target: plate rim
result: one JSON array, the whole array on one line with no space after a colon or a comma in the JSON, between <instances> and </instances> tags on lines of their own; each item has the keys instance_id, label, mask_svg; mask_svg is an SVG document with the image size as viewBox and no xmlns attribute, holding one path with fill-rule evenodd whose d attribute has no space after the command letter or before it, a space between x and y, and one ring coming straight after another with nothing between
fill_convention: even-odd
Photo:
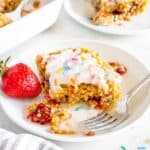
<instances>
[{"instance_id":1,"label":"plate rim","mask_svg":"<svg viewBox=\"0 0 150 150\"><path fill-rule=\"evenodd\" d=\"M70 6L70 1L72 0L65 0L64 3L64 7L67 13L70 17L81 25L94 31L98 31L100 33L110 34L114 35L127 36L131 36L141 34L143 34L147 32L150 32L150 27L145 29L137 30L139 29L131 31L129 30L130 31L126 30L125 32L123 31L117 31L116 33L116 30L112 30L104 29L95 28L91 25L93 24L88 24L85 22L79 19L79 16L74 13L74 11L70 8L69 4Z\"/></svg>"},{"instance_id":2,"label":"plate rim","mask_svg":"<svg viewBox=\"0 0 150 150\"><path fill-rule=\"evenodd\" d=\"M18 126L24 129L30 133L33 133L34 135L38 135L38 136L57 141L66 142L90 142L100 140L105 137L112 136L114 136L120 133L125 131L132 126L138 122L148 110L148 108L137 118L131 123L126 125L125 127L114 130L110 132L100 134L90 137L86 136L78 137L72 137L60 136L52 134L48 134L51 136L47 136L47 133L43 132L37 132L29 127L25 126L25 124L20 122L15 119L11 117L10 113L8 113L5 106L5 102L3 102L3 96L0 95L0 101L1 107L4 112L10 120ZM129 52L124 49L127 49L120 46L114 45L116 44L111 44L107 42L101 42L97 40L79 39L74 39L72 40L52 40L56 42L66 43L70 43L75 42L75 43L80 42L90 42L101 45L104 45L116 48L123 52L132 57L142 65L146 72L150 73L150 69L139 60L136 56Z\"/></svg>"}]
</instances>

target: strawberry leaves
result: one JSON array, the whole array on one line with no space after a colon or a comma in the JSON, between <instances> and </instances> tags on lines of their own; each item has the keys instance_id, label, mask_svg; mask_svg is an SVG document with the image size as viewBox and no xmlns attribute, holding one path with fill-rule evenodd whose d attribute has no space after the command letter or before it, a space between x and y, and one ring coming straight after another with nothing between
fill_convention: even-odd
<instances>
[{"instance_id":1,"label":"strawberry leaves","mask_svg":"<svg viewBox=\"0 0 150 150\"><path fill-rule=\"evenodd\" d=\"M5 61L1 60L0 63L0 76L2 76L6 73L7 69L8 69L7 64L11 57L10 55Z\"/></svg>"}]
</instances>

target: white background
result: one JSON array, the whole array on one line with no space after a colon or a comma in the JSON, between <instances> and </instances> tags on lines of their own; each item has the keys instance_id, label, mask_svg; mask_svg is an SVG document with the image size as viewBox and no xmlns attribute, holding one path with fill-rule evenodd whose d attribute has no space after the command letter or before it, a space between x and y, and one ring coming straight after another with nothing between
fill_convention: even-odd
<instances>
[{"instance_id":1,"label":"white background","mask_svg":"<svg viewBox=\"0 0 150 150\"><path fill-rule=\"evenodd\" d=\"M62 10L62 11L57 22L53 26L37 36L27 41L18 47L16 48L21 50L24 47L28 48L34 45L38 42L46 41L51 42L53 41L51 40L57 40L76 39L78 38L83 39L87 39L98 40L102 42L113 43L113 44L121 46L134 55L141 61L150 69L150 33L144 34L146 35L130 36L122 36L108 35L96 32L88 29L80 25L73 20L68 16L64 10ZM150 110L147 111L147 112L138 122L128 129L128 131L124 132L118 134L114 137L111 136L99 141L84 143L68 143L56 142L57 144L61 146L66 150L124 150L120 148L122 144L126 147L126 150L141 150L137 148L141 146L145 146L146 147L142 150L150 150L150 139L148 143L144 141L150 138ZM20 133L27 132L22 129L10 121L0 108L0 127L10 130L16 133Z\"/></svg>"}]
</instances>

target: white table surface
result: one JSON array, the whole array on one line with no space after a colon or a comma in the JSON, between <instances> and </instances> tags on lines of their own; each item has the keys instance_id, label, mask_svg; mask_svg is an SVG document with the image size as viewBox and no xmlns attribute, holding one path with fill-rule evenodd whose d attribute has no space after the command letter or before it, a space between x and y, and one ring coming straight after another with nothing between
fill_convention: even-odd
<instances>
[{"instance_id":1,"label":"white table surface","mask_svg":"<svg viewBox=\"0 0 150 150\"><path fill-rule=\"evenodd\" d=\"M96 32L83 27L77 23L68 16L64 10L62 10L61 14L56 24L55 25L44 32L33 38L27 41L21 45L16 48L18 49L27 48L32 46L37 45L38 41L42 43L44 41L50 42L53 40L61 40L76 39L78 38L83 39L87 39L98 40L102 42L106 42L121 46L127 48L125 49L134 55L146 65L150 70L150 33L145 34L147 35L129 36L122 36L108 35ZM138 122L128 129L128 131L124 132L118 134L114 137L111 136L106 139L99 141L84 143L70 143L54 142L59 145L63 147L65 150L150 150L150 139L148 143L144 141L150 138L150 110L148 110L148 111ZM16 133L20 133L27 132L16 125L11 121L10 121L4 113L0 107L0 127L3 128L10 130ZM126 149L121 148L121 144L122 145L126 147ZM141 146L143 146L143 149L142 148Z\"/></svg>"}]
</instances>

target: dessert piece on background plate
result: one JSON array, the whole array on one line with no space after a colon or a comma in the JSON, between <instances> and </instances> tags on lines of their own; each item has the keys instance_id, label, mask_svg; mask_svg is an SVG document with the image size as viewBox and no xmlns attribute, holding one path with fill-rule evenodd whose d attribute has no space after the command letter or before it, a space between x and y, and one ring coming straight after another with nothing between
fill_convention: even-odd
<instances>
[{"instance_id":1,"label":"dessert piece on background plate","mask_svg":"<svg viewBox=\"0 0 150 150\"><path fill-rule=\"evenodd\" d=\"M16 9L20 3L22 1L20 0L0 0L0 12L3 13L7 13L12 11Z\"/></svg>"},{"instance_id":2,"label":"dessert piece on background plate","mask_svg":"<svg viewBox=\"0 0 150 150\"><path fill-rule=\"evenodd\" d=\"M148 2L148 0L114 0L90 0L91 3L94 8L95 8L96 12L95 16L93 18L93 23L97 25L99 24L106 25L110 25L114 24L119 23L122 21L128 21L130 20L132 16L138 15L139 13L143 12L145 7Z\"/></svg>"},{"instance_id":3,"label":"dessert piece on background plate","mask_svg":"<svg viewBox=\"0 0 150 150\"><path fill-rule=\"evenodd\" d=\"M53 52L46 55L37 55L36 61L40 75L42 80L44 92L50 95L50 98L60 103L66 103L70 105L73 105L79 102L84 102L91 106L95 108L102 109L107 109L112 110L121 96L121 76L114 71L113 69L97 52L83 48L70 48L60 51Z\"/></svg>"}]
</instances>

